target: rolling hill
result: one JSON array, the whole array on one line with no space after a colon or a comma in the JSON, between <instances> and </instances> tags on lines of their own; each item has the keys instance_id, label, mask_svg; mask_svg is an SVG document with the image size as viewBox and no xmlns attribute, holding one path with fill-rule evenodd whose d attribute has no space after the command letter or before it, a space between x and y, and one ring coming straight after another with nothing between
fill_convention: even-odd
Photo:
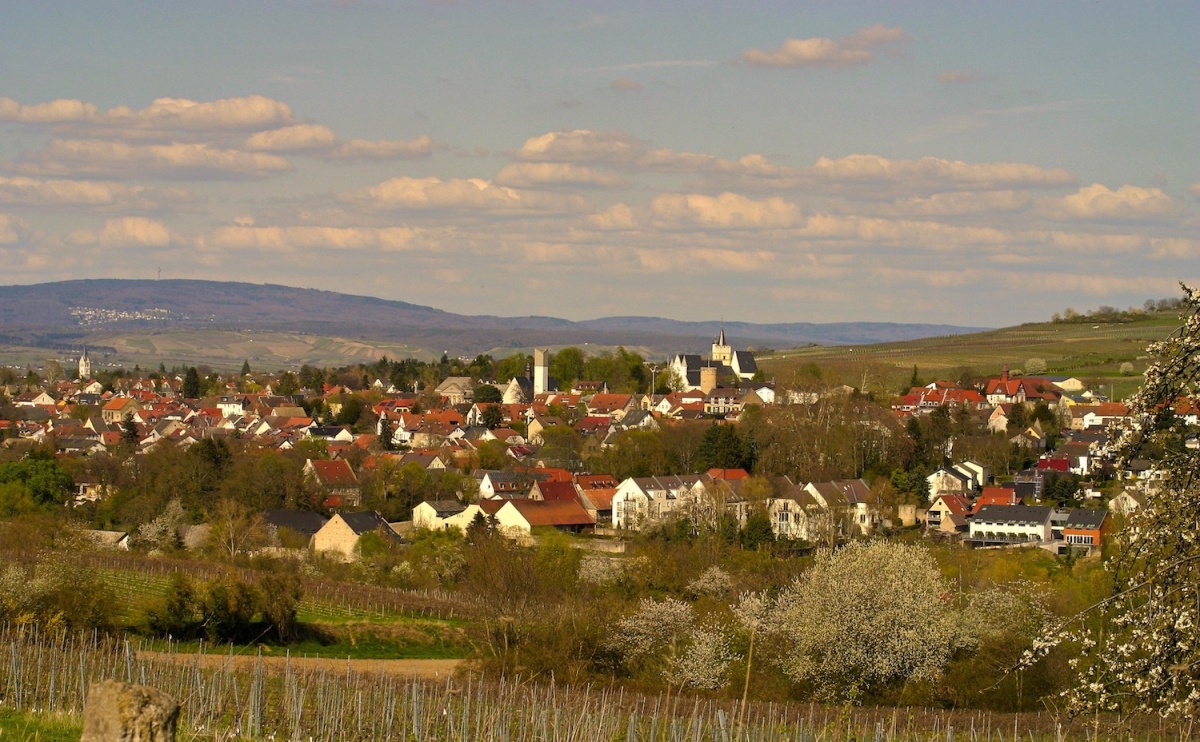
<instances>
[{"instance_id":1,"label":"rolling hill","mask_svg":"<svg viewBox=\"0 0 1200 742\"><path fill-rule=\"evenodd\" d=\"M141 280L93 279L0 287L0 353L9 363L16 353L37 356L44 351L68 351L86 343L126 358L195 360L209 357L215 366L257 355L263 363L295 364L352 362L382 355L432 357L442 354L465 355L487 352L499 355L536 346L592 345L602 348L622 345L658 358L680 351L705 351L719 330L720 321L689 322L653 317L610 317L578 322L543 316L509 317L463 315L401 301L268 284L187 280ZM980 329L945 325L885 323L798 323L764 324L725 322L726 333L738 347L787 347L874 343L963 333ZM268 351L249 353L251 341Z\"/></svg>"}]
</instances>

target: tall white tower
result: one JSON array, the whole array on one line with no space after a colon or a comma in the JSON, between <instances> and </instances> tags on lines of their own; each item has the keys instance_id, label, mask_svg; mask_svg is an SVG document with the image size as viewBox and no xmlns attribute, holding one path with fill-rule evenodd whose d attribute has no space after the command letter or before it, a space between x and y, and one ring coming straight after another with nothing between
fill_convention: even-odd
<instances>
[{"instance_id":1,"label":"tall white tower","mask_svg":"<svg viewBox=\"0 0 1200 742\"><path fill-rule=\"evenodd\" d=\"M91 362L85 345L79 361L78 369L79 379L84 380L91 378Z\"/></svg>"},{"instance_id":2,"label":"tall white tower","mask_svg":"<svg viewBox=\"0 0 1200 742\"><path fill-rule=\"evenodd\" d=\"M535 348L533 358L533 392L535 396L547 392L549 382L547 353L545 350Z\"/></svg>"}]
</instances>

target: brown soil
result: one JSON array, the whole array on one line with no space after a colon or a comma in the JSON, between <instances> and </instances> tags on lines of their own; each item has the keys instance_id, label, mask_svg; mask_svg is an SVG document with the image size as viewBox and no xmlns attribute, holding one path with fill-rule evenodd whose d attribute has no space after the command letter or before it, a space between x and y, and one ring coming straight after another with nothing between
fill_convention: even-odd
<instances>
[{"instance_id":1,"label":"brown soil","mask_svg":"<svg viewBox=\"0 0 1200 742\"><path fill-rule=\"evenodd\" d=\"M382 672L386 674L409 677L414 676L426 679L445 679L454 673L464 660L456 659L364 659L294 658L290 659L294 668L325 668L344 671L348 666L358 673L371 674ZM197 663L203 668L225 668L230 662L236 669L251 670L259 657L247 655L185 654L179 653L170 655L175 661L188 664ZM288 659L283 657L265 657L261 657L265 670L272 673L281 672ZM158 652L142 652L146 657L167 658L167 654Z\"/></svg>"}]
</instances>

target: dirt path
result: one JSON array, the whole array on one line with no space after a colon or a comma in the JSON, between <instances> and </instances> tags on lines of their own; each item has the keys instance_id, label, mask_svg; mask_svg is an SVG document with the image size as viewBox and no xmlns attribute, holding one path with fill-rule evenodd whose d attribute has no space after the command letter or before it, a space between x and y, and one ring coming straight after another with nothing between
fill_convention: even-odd
<instances>
[{"instance_id":1,"label":"dirt path","mask_svg":"<svg viewBox=\"0 0 1200 742\"><path fill-rule=\"evenodd\" d=\"M415 676L425 679L444 679L453 674L463 661L456 659L359 659L305 658L291 657L293 668L325 668L344 671L348 666L358 673L369 674L381 673L409 677ZM257 659L256 655L227 655L209 654L171 653L170 658L176 662L190 664L198 662L200 667L208 669L224 668L231 662L233 667L244 670L252 669ZM282 671L287 658L275 656L263 656L262 660L267 672L277 673ZM169 657L166 653L145 651L142 656L165 659Z\"/></svg>"}]
</instances>

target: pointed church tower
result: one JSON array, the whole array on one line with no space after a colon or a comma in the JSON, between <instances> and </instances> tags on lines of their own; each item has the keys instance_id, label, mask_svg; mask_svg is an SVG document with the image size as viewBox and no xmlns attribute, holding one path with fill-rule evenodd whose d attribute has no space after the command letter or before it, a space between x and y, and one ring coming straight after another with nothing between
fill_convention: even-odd
<instances>
[{"instance_id":1,"label":"pointed church tower","mask_svg":"<svg viewBox=\"0 0 1200 742\"><path fill-rule=\"evenodd\" d=\"M723 324L722 322L720 333L716 342L712 345L711 354L711 361L726 365L730 365L732 361L732 349L726 342Z\"/></svg>"},{"instance_id":2,"label":"pointed church tower","mask_svg":"<svg viewBox=\"0 0 1200 742\"><path fill-rule=\"evenodd\" d=\"M78 370L79 378L82 380L90 379L91 375L91 361L85 344L83 352L79 360Z\"/></svg>"}]
</instances>

